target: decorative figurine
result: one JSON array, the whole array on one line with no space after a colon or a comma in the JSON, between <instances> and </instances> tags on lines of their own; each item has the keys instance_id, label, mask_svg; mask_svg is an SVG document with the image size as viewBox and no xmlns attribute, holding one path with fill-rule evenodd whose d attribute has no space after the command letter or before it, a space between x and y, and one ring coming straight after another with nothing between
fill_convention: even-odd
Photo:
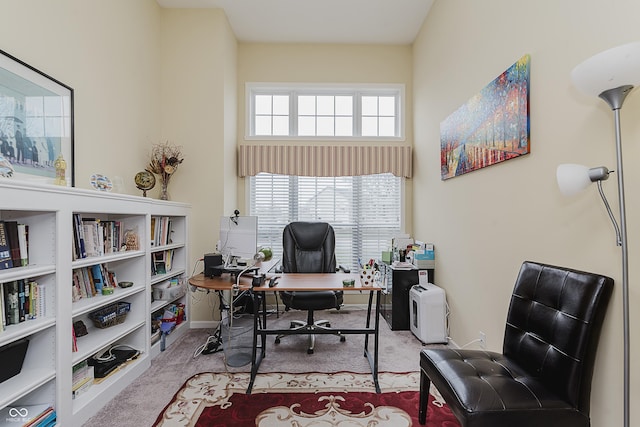
<instances>
[{"instance_id":1,"label":"decorative figurine","mask_svg":"<svg viewBox=\"0 0 640 427\"><path fill-rule=\"evenodd\" d=\"M56 172L56 177L54 181L54 184L62 186L67 186L66 175L66 171L67 165L61 152L56 160L55 159L54 165Z\"/></svg>"}]
</instances>

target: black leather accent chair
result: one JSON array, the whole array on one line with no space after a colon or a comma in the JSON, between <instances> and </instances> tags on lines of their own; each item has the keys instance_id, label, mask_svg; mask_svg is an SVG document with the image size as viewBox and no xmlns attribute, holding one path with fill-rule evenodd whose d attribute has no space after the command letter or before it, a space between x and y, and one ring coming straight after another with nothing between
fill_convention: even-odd
<instances>
[{"instance_id":1,"label":"black leather accent chair","mask_svg":"<svg viewBox=\"0 0 640 427\"><path fill-rule=\"evenodd\" d=\"M595 356L604 317L613 286L613 280L605 276L527 261L523 263L517 279L508 310L502 353L460 349L423 349L420 354L421 379L419 413L419 424L425 424L430 382L434 384L463 427L589 427L590 395Z\"/></svg>"},{"instance_id":2,"label":"black leather accent chair","mask_svg":"<svg viewBox=\"0 0 640 427\"><path fill-rule=\"evenodd\" d=\"M328 223L320 222L292 222L285 227L283 233L283 246L282 269L283 273L336 273L335 245L335 234L333 228ZM314 321L314 310L339 309L343 302L343 291L281 291L280 295L286 310L293 309L308 311L307 322L291 321L291 329L307 329L309 333L309 341L308 354L313 354L315 341L314 330L321 329L330 329L330 323L326 320ZM336 332L343 343L346 337ZM275 342L279 343L282 336L277 336Z\"/></svg>"}]
</instances>

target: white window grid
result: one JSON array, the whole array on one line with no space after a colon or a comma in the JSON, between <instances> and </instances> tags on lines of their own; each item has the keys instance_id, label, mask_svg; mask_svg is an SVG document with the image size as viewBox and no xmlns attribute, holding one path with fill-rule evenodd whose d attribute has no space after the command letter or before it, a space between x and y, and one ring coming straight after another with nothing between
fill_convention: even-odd
<instances>
[{"instance_id":1,"label":"white window grid","mask_svg":"<svg viewBox=\"0 0 640 427\"><path fill-rule=\"evenodd\" d=\"M293 139L366 140L404 140L404 85L397 84L389 85L334 85L254 83L246 83L246 119L245 140L256 139ZM348 113L339 109L335 100L351 98L352 111ZM299 99L308 104L313 101L315 112L299 111ZM319 123L328 123L332 131L327 133L319 132ZM266 112L260 108L261 102L267 99L271 101L270 109ZM333 109L317 108L322 104L333 98ZM375 111L368 107L375 103ZM282 104L282 99L287 99L286 106ZM308 131L313 127L313 132Z\"/></svg>"}]
</instances>

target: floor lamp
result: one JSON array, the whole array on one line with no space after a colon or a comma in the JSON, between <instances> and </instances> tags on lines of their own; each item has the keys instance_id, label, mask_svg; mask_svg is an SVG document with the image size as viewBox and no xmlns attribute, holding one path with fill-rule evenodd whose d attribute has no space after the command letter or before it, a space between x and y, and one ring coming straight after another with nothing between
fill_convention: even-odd
<instances>
[{"instance_id":1,"label":"floor lamp","mask_svg":"<svg viewBox=\"0 0 640 427\"><path fill-rule=\"evenodd\" d=\"M577 165L560 165L557 170L558 185L564 194L571 195L593 182L597 183L600 194L616 232L617 244L622 250L622 276L624 367L623 377L624 383L624 427L630 427L630 348L628 254L623 168L620 117L620 111L626 97L636 85L640 84L640 42L634 42L604 51L586 60L575 68L571 75L574 85L586 94L598 96L608 104L614 113L617 166L616 172L618 184L619 224L611 210L602 190L601 182L607 179L611 172L606 167L588 168Z\"/></svg>"}]
</instances>

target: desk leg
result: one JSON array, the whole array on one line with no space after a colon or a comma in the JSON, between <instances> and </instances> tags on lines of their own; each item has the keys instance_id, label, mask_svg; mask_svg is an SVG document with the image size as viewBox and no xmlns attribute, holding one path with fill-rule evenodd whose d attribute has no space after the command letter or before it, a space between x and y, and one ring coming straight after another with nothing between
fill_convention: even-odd
<instances>
[{"instance_id":1,"label":"desk leg","mask_svg":"<svg viewBox=\"0 0 640 427\"><path fill-rule=\"evenodd\" d=\"M261 326L266 328L266 295L261 295L257 292L253 292L254 311L253 316L254 320L253 335L253 339L250 381L247 389L246 394L251 394L252 389L260 363L265 354L265 350L266 334L260 332ZM261 345L260 344L261 349L260 354L257 353L258 345L258 335L260 335ZM260 300L262 300L262 304L263 320L260 319Z\"/></svg>"},{"instance_id":2,"label":"desk leg","mask_svg":"<svg viewBox=\"0 0 640 427\"><path fill-rule=\"evenodd\" d=\"M365 334L364 356L368 359L371 369L376 391L376 393L380 393L381 391L378 378L378 364L379 358L378 354L379 342L379 317L381 301L381 291L375 291L376 297L375 315L374 324L374 343L373 356L368 348L369 340L369 333ZM370 291L367 313L366 328L370 330L371 320L371 315L374 291Z\"/></svg>"}]
</instances>

